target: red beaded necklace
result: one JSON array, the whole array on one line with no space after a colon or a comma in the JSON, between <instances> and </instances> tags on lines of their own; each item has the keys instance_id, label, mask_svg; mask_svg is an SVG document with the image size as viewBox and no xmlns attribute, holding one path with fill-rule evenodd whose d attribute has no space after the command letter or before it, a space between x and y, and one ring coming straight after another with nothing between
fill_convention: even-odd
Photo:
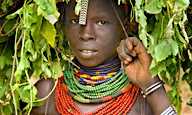
<instances>
[{"instance_id":1,"label":"red beaded necklace","mask_svg":"<svg viewBox=\"0 0 192 115\"><path fill-rule=\"evenodd\" d=\"M63 78L62 76L59 80L55 90L55 102L57 110L61 115L105 115L103 114L112 115L117 115L115 114L121 115L121 114L125 115L129 112L135 101L139 92L139 87L135 85L134 84L131 90L123 94L118 97L111 100L107 102L101 107L94 111L89 113L81 113L79 109L75 106L74 102L71 96L70 97L66 91L65 92L65 87L61 82L61 81Z\"/></svg>"}]
</instances>

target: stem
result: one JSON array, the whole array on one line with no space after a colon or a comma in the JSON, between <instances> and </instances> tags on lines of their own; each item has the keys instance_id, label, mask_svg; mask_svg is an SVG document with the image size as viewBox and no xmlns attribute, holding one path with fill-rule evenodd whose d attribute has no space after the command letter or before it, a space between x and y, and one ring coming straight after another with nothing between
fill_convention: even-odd
<instances>
[{"instance_id":1,"label":"stem","mask_svg":"<svg viewBox=\"0 0 192 115\"><path fill-rule=\"evenodd\" d=\"M38 102L42 101L46 99L52 94L55 89L58 82L58 79L57 79L53 88L49 94L45 97L34 101L32 102Z\"/></svg>"},{"instance_id":2,"label":"stem","mask_svg":"<svg viewBox=\"0 0 192 115\"><path fill-rule=\"evenodd\" d=\"M120 18L114 5L112 2L113 1L110 1L111 5L112 5L113 9L114 10L117 17L123 30L126 37L127 38L128 38L128 34Z\"/></svg>"},{"instance_id":3,"label":"stem","mask_svg":"<svg viewBox=\"0 0 192 115\"><path fill-rule=\"evenodd\" d=\"M167 5L167 13L169 20L171 19L169 7L170 5L169 6L170 2L168 0Z\"/></svg>"},{"instance_id":4,"label":"stem","mask_svg":"<svg viewBox=\"0 0 192 115\"><path fill-rule=\"evenodd\" d=\"M181 32L185 39L187 43L189 43L189 39L185 30L184 25L183 27L184 23L183 25L180 21L179 24L179 26L182 31L183 32Z\"/></svg>"},{"instance_id":5,"label":"stem","mask_svg":"<svg viewBox=\"0 0 192 115\"><path fill-rule=\"evenodd\" d=\"M3 55L8 45L8 41L5 46L1 55Z\"/></svg>"},{"instance_id":6,"label":"stem","mask_svg":"<svg viewBox=\"0 0 192 115\"><path fill-rule=\"evenodd\" d=\"M27 70L25 70L25 73L27 78L27 81L29 81L30 79L29 79L29 76ZM29 82L30 83L30 82ZM30 85L31 85L31 84Z\"/></svg>"},{"instance_id":7,"label":"stem","mask_svg":"<svg viewBox=\"0 0 192 115\"><path fill-rule=\"evenodd\" d=\"M15 45L16 43L18 32L18 30L22 23L23 22L21 22L16 29L15 40ZM18 60L16 55L16 61L18 67ZM17 50L15 46L15 52Z\"/></svg>"},{"instance_id":8,"label":"stem","mask_svg":"<svg viewBox=\"0 0 192 115\"><path fill-rule=\"evenodd\" d=\"M50 50L50 48L48 44L47 45L47 49L46 50L48 62L48 66L51 66L51 62L52 58L51 60L49 55L51 55Z\"/></svg>"},{"instance_id":9,"label":"stem","mask_svg":"<svg viewBox=\"0 0 192 115\"><path fill-rule=\"evenodd\" d=\"M28 82L25 83L17 84L18 87L25 85L29 84L28 83Z\"/></svg>"},{"instance_id":10,"label":"stem","mask_svg":"<svg viewBox=\"0 0 192 115\"><path fill-rule=\"evenodd\" d=\"M26 98L24 97L26 96L23 96L19 89L20 88L17 88L18 94L19 92L20 97L24 98L28 103L30 101Z\"/></svg>"},{"instance_id":11,"label":"stem","mask_svg":"<svg viewBox=\"0 0 192 115\"><path fill-rule=\"evenodd\" d=\"M60 59L57 51L54 47L54 49L56 53L58 63L59 61L60 63Z\"/></svg>"},{"instance_id":12,"label":"stem","mask_svg":"<svg viewBox=\"0 0 192 115\"><path fill-rule=\"evenodd\" d=\"M19 18L19 16L16 21L16 23L14 27L7 32L8 33L2 34L2 32L3 28L9 20L6 20L0 29L0 37L6 36L7 35L11 32L17 27Z\"/></svg>"},{"instance_id":13,"label":"stem","mask_svg":"<svg viewBox=\"0 0 192 115\"><path fill-rule=\"evenodd\" d=\"M30 113L32 109L33 97L32 99L33 92L31 87L30 89L30 105L31 105L28 112L28 115L30 115ZM29 80L29 76L27 70L25 70L25 72L28 82ZM32 84L30 83L29 81L30 85Z\"/></svg>"},{"instance_id":14,"label":"stem","mask_svg":"<svg viewBox=\"0 0 192 115\"><path fill-rule=\"evenodd\" d=\"M16 44L15 49L16 49L15 52L13 61L12 72L10 83L11 91L13 98L15 111L15 115L18 115L17 111L17 107L15 97L14 92L12 88L12 84L14 75L15 67L15 62L17 54L17 49L20 42L23 37L23 32L24 32L22 29L22 33L19 39Z\"/></svg>"},{"instance_id":15,"label":"stem","mask_svg":"<svg viewBox=\"0 0 192 115\"><path fill-rule=\"evenodd\" d=\"M32 89L31 87L30 92L30 106L31 104L29 111L28 110L28 115L30 115L30 113L32 109L32 103L33 99L32 98L33 92L31 91Z\"/></svg>"},{"instance_id":16,"label":"stem","mask_svg":"<svg viewBox=\"0 0 192 115\"><path fill-rule=\"evenodd\" d=\"M4 115L3 110L3 106L1 106L1 114Z\"/></svg>"},{"instance_id":17,"label":"stem","mask_svg":"<svg viewBox=\"0 0 192 115\"><path fill-rule=\"evenodd\" d=\"M160 29L161 27L160 31L161 29L160 34L159 40L160 39L164 38L162 37L164 32L163 28L164 22L164 20L165 16L162 16L161 26Z\"/></svg>"},{"instance_id":18,"label":"stem","mask_svg":"<svg viewBox=\"0 0 192 115\"><path fill-rule=\"evenodd\" d=\"M64 56L66 55L62 53L64 52L61 52L57 47L56 49L63 55L64 59L65 57L67 61L68 61L79 69L81 68L74 63L66 56Z\"/></svg>"},{"instance_id":19,"label":"stem","mask_svg":"<svg viewBox=\"0 0 192 115\"><path fill-rule=\"evenodd\" d=\"M130 22L132 22L134 18L135 14L134 10L134 6L132 2L132 0L129 0L132 7L131 12Z\"/></svg>"}]
</instances>

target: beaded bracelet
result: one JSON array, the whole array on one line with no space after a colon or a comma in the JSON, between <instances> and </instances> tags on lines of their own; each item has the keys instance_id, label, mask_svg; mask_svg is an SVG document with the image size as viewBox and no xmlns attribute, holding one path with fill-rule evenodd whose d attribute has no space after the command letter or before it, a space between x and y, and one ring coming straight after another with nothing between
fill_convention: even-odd
<instances>
[{"instance_id":1,"label":"beaded bracelet","mask_svg":"<svg viewBox=\"0 0 192 115\"><path fill-rule=\"evenodd\" d=\"M142 91L141 92L141 93L143 97L143 98L147 98L145 97L150 94L165 84L164 83L163 81L160 81L156 83L147 88L146 90Z\"/></svg>"},{"instance_id":2,"label":"beaded bracelet","mask_svg":"<svg viewBox=\"0 0 192 115\"><path fill-rule=\"evenodd\" d=\"M177 115L177 113L175 107L172 105L170 106L164 111L159 115Z\"/></svg>"}]
</instances>

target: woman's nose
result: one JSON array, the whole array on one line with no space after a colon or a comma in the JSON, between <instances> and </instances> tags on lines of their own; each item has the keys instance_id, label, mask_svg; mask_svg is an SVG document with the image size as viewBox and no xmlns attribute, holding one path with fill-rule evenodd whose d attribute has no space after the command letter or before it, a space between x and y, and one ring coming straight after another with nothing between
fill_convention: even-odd
<instances>
[{"instance_id":1,"label":"woman's nose","mask_svg":"<svg viewBox=\"0 0 192 115\"><path fill-rule=\"evenodd\" d=\"M81 25L80 38L81 39L86 41L89 40L96 40L95 32L93 27L89 24L85 25Z\"/></svg>"}]
</instances>

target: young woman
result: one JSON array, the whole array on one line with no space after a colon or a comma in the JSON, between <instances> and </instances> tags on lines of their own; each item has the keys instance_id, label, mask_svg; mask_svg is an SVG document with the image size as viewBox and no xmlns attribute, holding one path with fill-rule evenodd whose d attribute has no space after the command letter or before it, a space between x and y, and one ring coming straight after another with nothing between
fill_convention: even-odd
<instances>
[{"instance_id":1,"label":"young woman","mask_svg":"<svg viewBox=\"0 0 192 115\"><path fill-rule=\"evenodd\" d=\"M128 38L124 38L124 32L120 23L120 20L125 23L127 19L123 5L119 6L117 4L117 0L89 0L86 18L86 23L83 25L79 23L79 16L76 15L74 11L76 4L76 0L71 0L65 7L64 22L66 33L70 47L75 56L74 63L79 67L73 66L74 67L67 66L64 72L64 76L60 78L55 91L49 98L45 100L43 105L32 110L32 114L37 115L46 114L51 115L64 114L62 115L72 114L76 115L83 114L98 114L102 115L113 114L118 114L139 115L144 113L148 115L152 114L157 115L161 114L172 115L176 113L171 105L164 89L163 84L157 76L152 78L149 68L151 63L151 57L147 52L147 50L138 38L134 37ZM43 79L36 84L38 91L37 98L43 98L49 93L55 82L51 79L44 80ZM146 95L146 107L140 95L140 91L144 91L144 95ZM124 72L121 71L122 66L124 67ZM166 110L171 113L166 114ZM121 65L120 60L124 63ZM119 21L118 15L120 19Z\"/></svg>"}]
</instances>

